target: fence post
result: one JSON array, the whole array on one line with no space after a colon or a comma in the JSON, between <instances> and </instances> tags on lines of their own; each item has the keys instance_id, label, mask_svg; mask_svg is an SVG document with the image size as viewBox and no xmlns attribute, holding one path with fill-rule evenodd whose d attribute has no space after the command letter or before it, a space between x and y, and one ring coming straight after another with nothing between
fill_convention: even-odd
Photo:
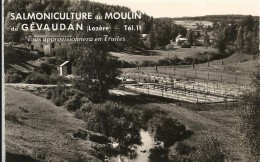
<instances>
[{"instance_id":1,"label":"fence post","mask_svg":"<svg viewBox=\"0 0 260 162\"><path fill-rule=\"evenodd\" d=\"M226 102L225 106L227 110L227 97L225 97L225 102Z\"/></svg>"},{"instance_id":2,"label":"fence post","mask_svg":"<svg viewBox=\"0 0 260 162\"><path fill-rule=\"evenodd\" d=\"M197 104L196 102L197 108L198 110L198 97L197 99Z\"/></svg>"},{"instance_id":3,"label":"fence post","mask_svg":"<svg viewBox=\"0 0 260 162\"><path fill-rule=\"evenodd\" d=\"M163 87L162 89L162 98L163 96Z\"/></svg>"}]
</instances>

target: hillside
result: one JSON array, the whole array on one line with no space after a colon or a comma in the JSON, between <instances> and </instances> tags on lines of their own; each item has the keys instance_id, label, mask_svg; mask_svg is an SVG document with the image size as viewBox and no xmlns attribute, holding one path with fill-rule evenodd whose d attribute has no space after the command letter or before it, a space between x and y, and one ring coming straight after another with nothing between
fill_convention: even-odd
<instances>
[{"instance_id":1,"label":"hillside","mask_svg":"<svg viewBox=\"0 0 260 162\"><path fill-rule=\"evenodd\" d=\"M84 122L73 117L73 115L61 107L56 107L49 101L45 99L26 92L20 91L7 86L5 87L5 116L6 120L5 126L6 138L5 142L8 155L7 161L13 162L16 156L23 159L29 158L30 160L35 159L35 161L63 161L67 160L72 161L78 161L79 159L83 159L83 161L93 161L98 162L99 160L95 157L97 154L94 148L100 145L86 140L74 138L73 134L84 128Z\"/></svg>"}]
</instances>

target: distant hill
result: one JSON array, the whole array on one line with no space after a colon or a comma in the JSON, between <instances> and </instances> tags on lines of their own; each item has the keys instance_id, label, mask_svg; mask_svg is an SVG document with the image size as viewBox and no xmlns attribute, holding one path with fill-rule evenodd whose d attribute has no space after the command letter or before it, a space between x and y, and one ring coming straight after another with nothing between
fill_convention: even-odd
<instances>
[{"instance_id":1,"label":"distant hill","mask_svg":"<svg viewBox=\"0 0 260 162\"><path fill-rule=\"evenodd\" d=\"M226 15L208 15L202 16L188 17L184 17L168 18L158 18L160 19L164 19L181 20L192 20L209 21L223 21L223 20L228 22L233 20L237 22L241 21L247 16L249 15L232 15L234 14L230 15L228 14ZM258 20L259 18L259 16L254 16L253 15L254 19Z\"/></svg>"}]
</instances>

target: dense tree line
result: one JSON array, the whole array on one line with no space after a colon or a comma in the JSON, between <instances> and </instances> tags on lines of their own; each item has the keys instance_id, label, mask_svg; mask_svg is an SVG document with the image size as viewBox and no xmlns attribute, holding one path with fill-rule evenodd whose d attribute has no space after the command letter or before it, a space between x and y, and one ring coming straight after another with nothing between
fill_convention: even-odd
<instances>
[{"instance_id":1,"label":"dense tree line","mask_svg":"<svg viewBox=\"0 0 260 162\"><path fill-rule=\"evenodd\" d=\"M221 53L225 53L225 50L229 48L229 50L232 49L232 50L250 54L253 54L259 51L258 45L259 41L258 34L259 34L259 30L258 23L259 25L259 20L255 20L253 16L250 15L245 17L244 18L240 23L236 23L233 21L230 23L221 22L221 23L215 25L213 24L214 28L214 32L216 40L216 44L215 45Z\"/></svg>"},{"instance_id":2,"label":"dense tree line","mask_svg":"<svg viewBox=\"0 0 260 162\"><path fill-rule=\"evenodd\" d=\"M234 20L236 20L238 22L242 21L246 16L244 15L235 15L231 14L233 15L209 15L201 16L189 17L185 17L171 18L174 20L194 20L209 21L213 21L211 22L217 21L221 21L226 20L226 22L230 22ZM256 20L259 18L256 16L252 17Z\"/></svg>"},{"instance_id":3,"label":"dense tree line","mask_svg":"<svg viewBox=\"0 0 260 162\"><path fill-rule=\"evenodd\" d=\"M179 35L177 34L186 35L187 31L184 27L174 24L172 20L170 19L154 19L153 24L150 31L148 31L148 37L146 43L146 44L150 49L166 47L165 46L170 43L170 40L173 40Z\"/></svg>"},{"instance_id":4,"label":"dense tree line","mask_svg":"<svg viewBox=\"0 0 260 162\"><path fill-rule=\"evenodd\" d=\"M253 17L252 16L248 16L243 20L238 29L237 37L236 41L237 49L240 51L247 53L255 53L259 51L259 46L258 48L259 40L259 21L254 21Z\"/></svg>"}]
</instances>

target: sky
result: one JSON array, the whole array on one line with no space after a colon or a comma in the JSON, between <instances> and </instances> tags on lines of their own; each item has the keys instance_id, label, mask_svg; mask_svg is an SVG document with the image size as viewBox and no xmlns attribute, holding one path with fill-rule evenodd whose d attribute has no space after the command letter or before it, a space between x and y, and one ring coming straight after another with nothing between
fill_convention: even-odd
<instances>
[{"instance_id":1,"label":"sky","mask_svg":"<svg viewBox=\"0 0 260 162\"><path fill-rule=\"evenodd\" d=\"M145 13L156 18L161 17L169 17L198 16L211 15L232 14L251 15L255 16L260 15L260 0L91 0L93 1L110 4L115 5L125 6L130 8L134 11L140 10L140 11Z\"/></svg>"}]
</instances>

